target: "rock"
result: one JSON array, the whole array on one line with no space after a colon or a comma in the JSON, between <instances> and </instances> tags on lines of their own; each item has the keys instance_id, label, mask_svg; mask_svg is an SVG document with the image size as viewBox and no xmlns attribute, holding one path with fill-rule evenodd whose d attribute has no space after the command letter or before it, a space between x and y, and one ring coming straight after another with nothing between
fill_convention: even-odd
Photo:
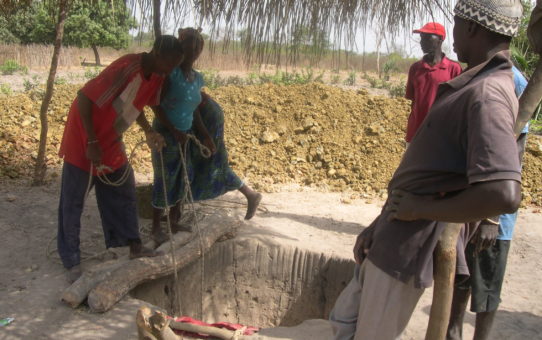
<instances>
[{"instance_id":1,"label":"rock","mask_svg":"<svg viewBox=\"0 0 542 340\"><path fill-rule=\"evenodd\" d=\"M526 148L528 152L537 157L538 157L542 156L542 141L540 140L533 140L535 141L531 141L527 144L527 148Z\"/></svg>"},{"instance_id":2,"label":"rock","mask_svg":"<svg viewBox=\"0 0 542 340\"><path fill-rule=\"evenodd\" d=\"M265 143L271 143L279 139L280 138L279 134L273 131L269 131L268 130L264 131L260 140Z\"/></svg>"}]
</instances>

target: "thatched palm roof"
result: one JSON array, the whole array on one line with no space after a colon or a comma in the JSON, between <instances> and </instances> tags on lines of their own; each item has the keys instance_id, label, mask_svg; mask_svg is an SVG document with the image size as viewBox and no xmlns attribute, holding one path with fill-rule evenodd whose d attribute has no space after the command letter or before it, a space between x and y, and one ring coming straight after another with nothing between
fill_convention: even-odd
<instances>
[{"instance_id":1,"label":"thatched palm roof","mask_svg":"<svg viewBox=\"0 0 542 340\"><path fill-rule=\"evenodd\" d=\"M250 59L255 51L259 60L277 54L278 48L286 45L293 46L289 52L296 54L294 34L301 26L308 28L312 35L328 34L332 41L345 47L351 47L361 27L381 27L390 35L409 29L416 20L443 14L451 18L451 10L455 0L188 0L184 1L174 0L161 0L164 8L163 18L182 24L183 19L190 17L201 25L211 26L211 37L219 35L227 41L236 37L236 31L242 27L248 39L244 41L247 55ZM138 5L142 10L142 15L148 18L152 17L153 0L126 0L129 6Z\"/></svg>"},{"instance_id":2,"label":"thatched palm roof","mask_svg":"<svg viewBox=\"0 0 542 340\"><path fill-rule=\"evenodd\" d=\"M152 27L153 5L162 3L162 21L174 22L180 26L187 17L202 25L211 26L211 37L221 36L227 42L236 37L237 30L242 28L248 38L245 42L246 55L249 59L255 56L261 61L266 57L279 57L278 52L282 46L293 46L287 53L296 54L296 42L293 35L300 27L304 27L315 36L323 34L342 47L352 47L355 37L362 27L377 27L385 30L390 35L409 29L415 21L424 18L430 18L440 12L451 18L451 10L456 0L124 0L128 7L139 8L140 21L144 27ZM15 6L21 6L29 3L33 0L0 0L0 10L4 12ZM42 0L51 3L58 2L61 0Z\"/></svg>"}]
</instances>

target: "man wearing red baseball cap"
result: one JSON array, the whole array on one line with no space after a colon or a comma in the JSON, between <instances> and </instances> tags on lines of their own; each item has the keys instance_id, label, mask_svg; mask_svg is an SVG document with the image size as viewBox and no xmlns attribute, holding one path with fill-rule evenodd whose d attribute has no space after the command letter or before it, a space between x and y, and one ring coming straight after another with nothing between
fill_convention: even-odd
<instances>
[{"instance_id":1,"label":"man wearing red baseball cap","mask_svg":"<svg viewBox=\"0 0 542 340\"><path fill-rule=\"evenodd\" d=\"M442 43L446 37L446 33L445 29L441 24L434 22L429 22L421 28L413 31L413 33L419 33L421 38L420 44L424 55L422 59L411 66L409 71L406 89L406 98L412 100L411 112L408 119L407 130L405 141L409 144L424 120L432 105L436 95L438 85L455 77L461 73L461 66L456 62L449 60L442 51Z\"/></svg>"}]
</instances>

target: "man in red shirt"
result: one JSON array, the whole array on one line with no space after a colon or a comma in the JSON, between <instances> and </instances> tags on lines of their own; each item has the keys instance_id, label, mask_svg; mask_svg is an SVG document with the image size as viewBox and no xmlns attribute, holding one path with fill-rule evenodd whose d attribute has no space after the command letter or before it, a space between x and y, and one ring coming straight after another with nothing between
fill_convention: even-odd
<instances>
[{"instance_id":1,"label":"man in red shirt","mask_svg":"<svg viewBox=\"0 0 542 340\"><path fill-rule=\"evenodd\" d=\"M408 119L407 131L405 139L408 146L425 118L436 97L437 89L439 84L454 78L461 73L461 66L456 62L449 60L442 51L442 43L446 36L445 28L440 23L430 22L425 25L421 28L413 31L415 33L419 33L421 38L420 44L424 55L422 59L411 66L409 70L405 97L412 101L411 113Z\"/></svg>"},{"instance_id":2,"label":"man in red shirt","mask_svg":"<svg viewBox=\"0 0 542 340\"><path fill-rule=\"evenodd\" d=\"M160 91L164 78L183 60L182 46L174 36L161 36L156 40L151 53L131 54L119 58L86 84L79 92L71 107L66 124L59 154L64 160L59 208L57 246L60 257L71 281L75 281L81 273L80 262L79 236L81 225L80 220L85 198L92 186L94 186L107 248L130 245L130 257L155 256L159 253L143 246L140 239L136 207L134 172L128 163L121 134L136 120L145 132L149 146L160 149L164 142L162 137L152 129L142 112L145 105L159 105Z\"/></svg>"}]
</instances>

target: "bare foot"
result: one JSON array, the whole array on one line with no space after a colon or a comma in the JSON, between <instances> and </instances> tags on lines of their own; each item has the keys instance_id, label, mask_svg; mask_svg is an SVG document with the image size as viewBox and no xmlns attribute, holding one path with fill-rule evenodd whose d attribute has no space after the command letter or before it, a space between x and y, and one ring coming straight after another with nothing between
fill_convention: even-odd
<instances>
[{"instance_id":1,"label":"bare foot","mask_svg":"<svg viewBox=\"0 0 542 340\"><path fill-rule=\"evenodd\" d=\"M261 201L262 197L261 193L256 193L255 195L248 197L247 196L248 203L247 212L245 218L245 220L249 220L254 216Z\"/></svg>"},{"instance_id":2,"label":"bare foot","mask_svg":"<svg viewBox=\"0 0 542 340\"><path fill-rule=\"evenodd\" d=\"M130 249L130 259L134 259L144 257L153 257L165 255L164 254L163 252L154 250L146 247L140 244L136 244L138 245L131 246Z\"/></svg>"}]
</instances>

